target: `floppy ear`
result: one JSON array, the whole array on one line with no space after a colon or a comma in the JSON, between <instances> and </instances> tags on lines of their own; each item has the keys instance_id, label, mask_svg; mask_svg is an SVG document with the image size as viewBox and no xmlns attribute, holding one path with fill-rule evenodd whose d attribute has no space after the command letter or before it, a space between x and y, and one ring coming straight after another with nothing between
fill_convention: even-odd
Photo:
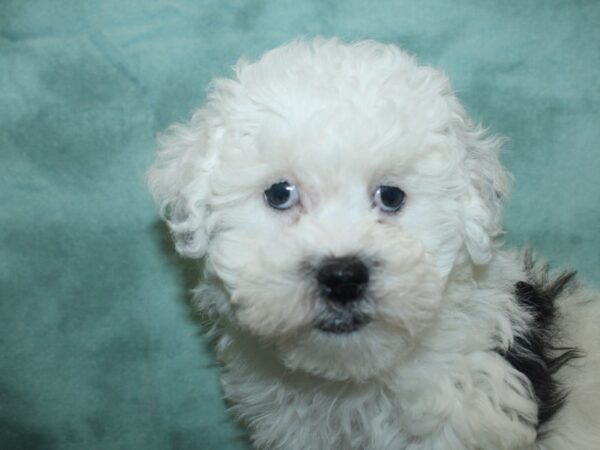
<instances>
[{"instance_id":1,"label":"floppy ear","mask_svg":"<svg viewBox=\"0 0 600 450\"><path fill-rule=\"evenodd\" d=\"M464 237L468 253L475 264L486 264L491 259L494 238L501 234L501 213L502 201L509 195L510 187L510 176L499 161L498 154L504 139L493 136L487 136L486 131L480 126L473 123L468 117L464 109L456 99L452 99L452 121L459 140L464 147L464 154L463 167L469 178L468 192L464 200Z\"/></svg>"},{"instance_id":2,"label":"floppy ear","mask_svg":"<svg viewBox=\"0 0 600 450\"><path fill-rule=\"evenodd\" d=\"M217 126L208 122L206 110L199 110L194 115L189 124L172 126L158 138L160 146L156 160L147 173L147 183L154 199L160 210L161 217L166 221L173 235L177 252L186 257L199 258L203 256L206 248L207 236L204 224L207 215L208 187L209 175L216 162L216 152L211 151L212 132Z\"/></svg>"}]
</instances>

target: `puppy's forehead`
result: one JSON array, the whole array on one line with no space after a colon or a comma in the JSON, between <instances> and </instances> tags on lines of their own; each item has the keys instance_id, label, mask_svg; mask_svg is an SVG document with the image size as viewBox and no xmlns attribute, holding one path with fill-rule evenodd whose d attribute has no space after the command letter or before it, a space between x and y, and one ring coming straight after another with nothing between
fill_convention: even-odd
<instances>
[{"instance_id":1,"label":"puppy's forehead","mask_svg":"<svg viewBox=\"0 0 600 450\"><path fill-rule=\"evenodd\" d=\"M266 114L256 130L255 143L258 158L263 162L278 168L306 172L328 178L347 177L357 173L366 176L379 173L403 171L420 159L439 149L439 144L444 138L447 121L433 120L428 117L436 104L419 104L408 98L397 102L382 97L380 104L366 103L361 104L360 100L338 97L325 100L313 99L320 106L300 112L292 104L274 114Z\"/></svg>"},{"instance_id":2,"label":"puppy's forehead","mask_svg":"<svg viewBox=\"0 0 600 450\"><path fill-rule=\"evenodd\" d=\"M232 142L230 161L235 159L270 167L283 175L289 171L303 172L322 177L347 177L353 173L371 177L370 173L401 170L415 161L424 161L432 151L442 154L453 117L451 103L453 99L449 82L444 75L430 68L418 66L413 59L396 48L368 46L341 49L329 45L313 51L302 46L270 54L258 62L238 68L238 81L223 84L223 95L217 96L223 103L221 111L229 115L225 118L232 136L243 136L243 142Z\"/></svg>"}]
</instances>

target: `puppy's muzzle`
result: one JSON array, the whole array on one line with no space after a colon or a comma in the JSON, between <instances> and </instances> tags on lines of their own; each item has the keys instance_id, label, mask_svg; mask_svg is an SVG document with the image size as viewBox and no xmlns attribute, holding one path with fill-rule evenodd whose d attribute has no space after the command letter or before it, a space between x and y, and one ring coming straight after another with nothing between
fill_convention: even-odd
<instances>
[{"instance_id":1,"label":"puppy's muzzle","mask_svg":"<svg viewBox=\"0 0 600 450\"><path fill-rule=\"evenodd\" d=\"M369 282L369 269L358 257L342 257L340 258L333 258L326 260L317 273L317 279L322 295L329 300L338 306L345 306L361 298Z\"/></svg>"}]
</instances>

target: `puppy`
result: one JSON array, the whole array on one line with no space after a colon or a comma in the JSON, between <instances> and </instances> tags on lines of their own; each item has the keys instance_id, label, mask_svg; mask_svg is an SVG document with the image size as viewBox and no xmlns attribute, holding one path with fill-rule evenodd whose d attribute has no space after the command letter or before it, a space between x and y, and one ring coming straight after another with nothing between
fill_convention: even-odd
<instances>
[{"instance_id":1,"label":"puppy","mask_svg":"<svg viewBox=\"0 0 600 450\"><path fill-rule=\"evenodd\" d=\"M497 158L501 140L489 136L468 118L444 74L419 64L397 47L373 42L343 43L332 38L295 42L268 52L256 62L238 61L233 79L215 80L206 105L185 125L174 125L160 138L161 148L148 176L151 191L171 231L179 254L201 260L203 273L194 297L198 308L209 320L221 368L222 387L235 415L247 425L253 445L259 449L444 449L600 449L600 303L598 295L577 286L571 273L553 275L529 256L501 249L501 202L508 195L509 177Z\"/></svg>"}]
</instances>

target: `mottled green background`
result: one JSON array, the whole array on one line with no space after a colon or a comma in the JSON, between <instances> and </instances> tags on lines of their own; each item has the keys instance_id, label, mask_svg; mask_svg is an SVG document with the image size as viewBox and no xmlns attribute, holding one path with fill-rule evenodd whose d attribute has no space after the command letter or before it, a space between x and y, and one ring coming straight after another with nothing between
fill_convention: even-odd
<instances>
[{"instance_id":1,"label":"mottled green background","mask_svg":"<svg viewBox=\"0 0 600 450\"><path fill-rule=\"evenodd\" d=\"M195 270L174 257L144 186L143 173L152 160L154 134L173 121L183 121L205 96L205 86L212 77L227 74L239 55L253 56L300 35L339 35L347 39L368 38L395 42L448 73L472 116L510 138L502 159L515 175L515 191L504 218L510 243L535 247L555 265L575 267L590 284L600 287L600 109L600 1L500 1L386 0L377 2L298 0L275 1L109 0L103 1L1 0L0 11L0 449L245 449L242 433L230 421L220 398L216 369L209 350L189 316L185 293Z\"/></svg>"}]
</instances>

